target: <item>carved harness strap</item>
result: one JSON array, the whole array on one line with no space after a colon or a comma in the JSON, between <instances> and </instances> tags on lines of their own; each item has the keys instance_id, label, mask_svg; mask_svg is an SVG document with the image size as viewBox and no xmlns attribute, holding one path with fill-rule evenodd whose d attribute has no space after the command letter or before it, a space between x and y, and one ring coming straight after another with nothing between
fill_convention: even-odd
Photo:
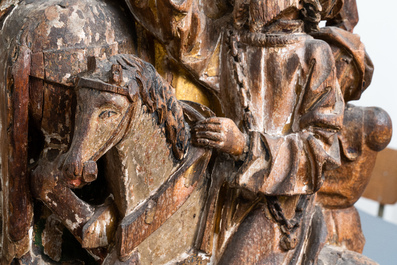
<instances>
[{"instance_id":1,"label":"carved harness strap","mask_svg":"<svg viewBox=\"0 0 397 265\"><path fill-rule=\"evenodd\" d=\"M119 259L125 261L131 256L136 248L147 238L167 221L188 199L202 179L212 154L212 150L190 146L189 151L178 168L159 189L138 208L123 219L118 228L116 245L118 253ZM199 111L188 103L181 102L186 116L192 122L196 122L202 119L210 117L214 115L211 111L205 110ZM176 189L179 196L174 196Z\"/></svg>"},{"instance_id":2,"label":"carved harness strap","mask_svg":"<svg viewBox=\"0 0 397 265\"><path fill-rule=\"evenodd\" d=\"M117 231L117 240L116 245L119 257L119 259L123 261L127 260L138 246L154 232L159 228L185 203L196 188L203 176L207 165L211 156L211 151L200 148L192 147L192 148L182 164L159 189L156 193L152 196L141 206L129 215L124 218L120 224ZM174 196L177 189L178 196Z\"/></svg>"},{"instance_id":3,"label":"carved harness strap","mask_svg":"<svg viewBox=\"0 0 397 265\"><path fill-rule=\"evenodd\" d=\"M95 90L107 92L114 93L126 96L130 101L131 103L133 100L132 96L128 88L122 87L115 85L109 84L97 79L84 78L80 78L77 84L77 88L90 88Z\"/></svg>"}]
</instances>

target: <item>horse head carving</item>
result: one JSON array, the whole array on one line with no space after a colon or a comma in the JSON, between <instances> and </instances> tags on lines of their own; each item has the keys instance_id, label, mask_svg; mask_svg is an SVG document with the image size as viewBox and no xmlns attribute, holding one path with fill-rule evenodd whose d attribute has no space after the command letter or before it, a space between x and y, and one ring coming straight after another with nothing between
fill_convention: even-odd
<instances>
[{"instance_id":1,"label":"horse head carving","mask_svg":"<svg viewBox=\"0 0 397 265\"><path fill-rule=\"evenodd\" d=\"M122 55L112 57L111 61L102 64L100 68L90 69L88 73L79 77L77 85L77 109L75 134L63 168L65 173L77 187L81 184L79 179L83 178L86 182L94 178L95 167L94 162L121 140L133 127L132 121L134 109L139 104L144 104L148 113L156 114L157 125L164 128L168 143L172 146L173 157L178 160L182 159L188 147L189 133L185 125L182 108L178 103L171 87L163 82L156 72L153 66L131 55Z\"/></svg>"},{"instance_id":2,"label":"horse head carving","mask_svg":"<svg viewBox=\"0 0 397 265\"><path fill-rule=\"evenodd\" d=\"M197 109L186 103L178 102L170 85L166 84L151 65L131 55L116 55L107 60L89 63L89 70L78 76L76 88L77 101L74 133L71 145L68 151L51 164L39 165L33 173L32 185L35 196L44 202L81 243L84 248L91 249L91 253L95 253L96 248L108 246L114 239L115 230L117 230L116 244L117 254L112 256L107 260L117 258L127 260L140 244L177 212L193 194L205 192L206 188L195 189L199 185L205 188L207 181L202 177L210 157L210 151L190 146L190 127L188 123L203 117ZM111 200L101 206L93 206L74 195L72 188L80 188L95 180L98 173L97 160L104 156L105 166L104 174L111 191ZM191 216L198 216L204 200L200 199L197 203L201 206L193 210ZM189 248L194 240L196 229L189 229L191 240ZM138 231L142 234L139 238L133 237ZM185 121L184 112L188 114L189 119Z\"/></svg>"}]
</instances>

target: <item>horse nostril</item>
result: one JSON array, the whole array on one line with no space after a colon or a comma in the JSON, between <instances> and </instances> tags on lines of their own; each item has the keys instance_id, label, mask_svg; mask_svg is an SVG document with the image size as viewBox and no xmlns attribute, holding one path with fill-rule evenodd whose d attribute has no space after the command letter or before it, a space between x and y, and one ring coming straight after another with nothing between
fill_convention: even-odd
<instances>
[{"instance_id":1,"label":"horse nostril","mask_svg":"<svg viewBox=\"0 0 397 265\"><path fill-rule=\"evenodd\" d=\"M71 178L73 178L73 169L71 165L72 164L68 164L64 165L62 169L66 177L70 179Z\"/></svg>"},{"instance_id":2,"label":"horse nostril","mask_svg":"<svg viewBox=\"0 0 397 265\"><path fill-rule=\"evenodd\" d=\"M72 163L67 163L63 166L63 170L67 178L72 179L77 179L75 178L81 175L81 169L80 171L78 165Z\"/></svg>"}]
</instances>

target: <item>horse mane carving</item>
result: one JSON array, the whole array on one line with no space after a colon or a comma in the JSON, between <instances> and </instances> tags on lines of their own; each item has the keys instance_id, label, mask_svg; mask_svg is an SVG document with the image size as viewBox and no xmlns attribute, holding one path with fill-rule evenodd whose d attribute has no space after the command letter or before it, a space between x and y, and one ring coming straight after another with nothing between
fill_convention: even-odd
<instances>
[{"instance_id":1,"label":"horse mane carving","mask_svg":"<svg viewBox=\"0 0 397 265\"><path fill-rule=\"evenodd\" d=\"M77 87L87 87L125 95L131 100L138 92L148 112L157 115L157 124L164 130L168 143L171 144L173 154L176 159L181 160L186 152L189 144L190 135L184 118L183 109L176 98L174 88L165 82L150 63L145 62L133 55L129 54L122 54L113 56L107 61L101 61L99 68L106 71L96 68L96 63L88 63L89 70L80 77ZM96 83L98 79L101 81L99 86L91 83ZM115 68L117 72L117 77L114 77ZM94 66L95 69L89 69Z\"/></svg>"},{"instance_id":2,"label":"horse mane carving","mask_svg":"<svg viewBox=\"0 0 397 265\"><path fill-rule=\"evenodd\" d=\"M189 141L189 134L187 129L186 131L186 126L183 114L183 109L177 100L175 95L174 88L172 87L163 80L152 65L134 57L135 62L140 64L142 67L142 71L137 72L136 79L139 85L139 89L141 97L144 103L148 108L150 112L156 112L157 114L159 126L165 126L166 137L172 145L172 149L174 154L177 159L182 159L183 156L187 148ZM129 56L120 56L127 61Z\"/></svg>"}]
</instances>

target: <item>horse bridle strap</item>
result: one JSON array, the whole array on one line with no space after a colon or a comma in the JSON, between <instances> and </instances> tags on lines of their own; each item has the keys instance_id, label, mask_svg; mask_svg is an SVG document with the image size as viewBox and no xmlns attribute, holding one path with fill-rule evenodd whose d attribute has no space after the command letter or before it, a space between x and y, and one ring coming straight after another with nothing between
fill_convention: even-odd
<instances>
[{"instance_id":1,"label":"horse bridle strap","mask_svg":"<svg viewBox=\"0 0 397 265\"><path fill-rule=\"evenodd\" d=\"M133 252L136 247L138 246L169 219L187 200L196 188L198 184L202 179L211 155L211 151L207 149L198 148L191 146L190 154L186 159L184 163L176 170L154 195L149 198L141 207L123 219L117 230L117 250L121 261L127 260ZM178 189L178 197L174 198L175 189ZM189 185L184 184L191 179ZM187 170L193 167L195 170ZM192 174L187 177L186 174Z\"/></svg>"},{"instance_id":2,"label":"horse bridle strap","mask_svg":"<svg viewBox=\"0 0 397 265\"><path fill-rule=\"evenodd\" d=\"M128 88L110 84L104 82L98 79L83 78L79 78L76 88L88 88L100 91L114 93L126 96L130 101L132 101L131 94Z\"/></svg>"}]
</instances>

